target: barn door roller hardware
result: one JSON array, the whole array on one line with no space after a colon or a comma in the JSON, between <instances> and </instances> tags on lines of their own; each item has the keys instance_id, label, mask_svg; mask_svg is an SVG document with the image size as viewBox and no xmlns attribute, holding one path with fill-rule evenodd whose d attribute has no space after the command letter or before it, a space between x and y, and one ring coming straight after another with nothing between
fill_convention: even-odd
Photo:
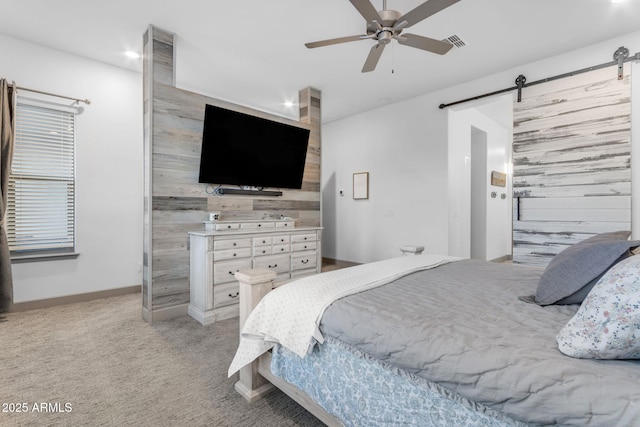
<instances>
[{"instance_id":1,"label":"barn door roller hardware","mask_svg":"<svg viewBox=\"0 0 640 427\"><path fill-rule=\"evenodd\" d=\"M623 80L623 69L624 63L631 61L640 61L640 52L635 53L633 56L629 56L629 49L622 46L613 53L613 61L581 69L528 83L526 83L526 77L521 74L515 80L516 86L511 87L480 95L449 103L444 103L439 105L440 109L459 104L491 96L516 90L518 91L518 102L521 102L523 88L584 73L612 66L617 65L617 72L618 80Z\"/></svg>"},{"instance_id":2,"label":"barn door roller hardware","mask_svg":"<svg viewBox=\"0 0 640 427\"><path fill-rule=\"evenodd\" d=\"M518 92L517 99L518 102L521 102L522 89L524 86L526 82L526 78L524 75L520 74L516 79L515 81Z\"/></svg>"},{"instance_id":3,"label":"barn door roller hardware","mask_svg":"<svg viewBox=\"0 0 640 427\"><path fill-rule=\"evenodd\" d=\"M623 80L623 66L625 61L629 56L629 50L622 46L615 51L613 55L613 59L617 62L618 68L618 80ZM635 54L638 56L638 53Z\"/></svg>"}]
</instances>

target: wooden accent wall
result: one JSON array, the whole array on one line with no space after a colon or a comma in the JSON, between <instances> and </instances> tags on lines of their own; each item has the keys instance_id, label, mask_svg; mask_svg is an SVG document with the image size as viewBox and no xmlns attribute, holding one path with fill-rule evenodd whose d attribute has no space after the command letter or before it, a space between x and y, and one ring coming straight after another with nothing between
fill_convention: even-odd
<instances>
[{"instance_id":1,"label":"wooden accent wall","mask_svg":"<svg viewBox=\"0 0 640 427\"><path fill-rule=\"evenodd\" d=\"M307 88L299 91L300 122L180 89L175 87L175 47L173 34L151 26L144 35L143 86L144 112L144 233L143 316L148 322L185 314L189 299L189 254L187 232L202 229L210 211L220 211L223 219L257 219L282 215L292 217L297 225L320 226L320 201L321 95L318 90ZM198 183L198 179L204 112L206 103L285 123L306 127L311 130L302 190L283 189L283 197L243 196L216 196L209 194L213 187Z\"/></svg>"},{"instance_id":2,"label":"wooden accent wall","mask_svg":"<svg viewBox=\"0 0 640 427\"><path fill-rule=\"evenodd\" d=\"M517 263L546 266L553 256L569 246L597 233L631 229L630 110L630 78L628 66L623 80L617 80L617 67L614 66L524 89L522 102L514 103L513 172L514 206L513 247L513 260ZM518 195L521 196L518 217Z\"/></svg>"}]
</instances>

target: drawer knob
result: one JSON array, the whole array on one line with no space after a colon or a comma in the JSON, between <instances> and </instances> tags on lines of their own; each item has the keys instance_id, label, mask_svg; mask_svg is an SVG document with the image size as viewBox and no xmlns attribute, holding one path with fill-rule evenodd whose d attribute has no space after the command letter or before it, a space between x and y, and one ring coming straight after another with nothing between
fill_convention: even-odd
<instances>
[{"instance_id":1,"label":"drawer knob","mask_svg":"<svg viewBox=\"0 0 640 427\"><path fill-rule=\"evenodd\" d=\"M233 257L236 257L238 255L235 253L233 253Z\"/></svg>"},{"instance_id":2,"label":"drawer knob","mask_svg":"<svg viewBox=\"0 0 640 427\"><path fill-rule=\"evenodd\" d=\"M234 293L236 294L231 294L231 293L227 295L231 298L235 298L239 296L239 292Z\"/></svg>"},{"instance_id":3,"label":"drawer knob","mask_svg":"<svg viewBox=\"0 0 640 427\"><path fill-rule=\"evenodd\" d=\"M305 259L307 260L302 260L300 261L304 264L307 264L309 261L309 259Z\"/></svg>"},{"instance_id":4,"label":"drawer knob","mask_svg":"<svg viewBox=\"0 0 640 427\"><path fill-rule=\"evenodd\" d=\"M234 275L234 272L232 271L227 272L230 274L228 275ZM238 272L239 272L239 268L238 270L235 271Z\"/></svg>"},{"instance_id":5,"label":"drawer knob","mask_svg":"<svg viewBox=\"0 0 640 427\"><path fill-rule=\"evenodd\" d=\"M259 229L262 225L263 224L258 224Z\"/></svg>"},{"instance_id":6,"label":"drawer knob","mask_svg":"<svg viewBox=\"0 0 640 427\"><path fill-rule=\"evenodd\" d=\"M306 246L305 244L304 249L307 249L307 245Z\"/></svg>"},{"instance_id":7,"label":"drawer knob","mask_svg":"<svg viewBox=\"0 0 640 427\"><path fill-rule=\"evenodd\" d=\"M275 265L268 265L268 268L277 268L278 266L278 264L273 264Z\"/></svg>"},{"instance_id":8,"label":"drawer knob","mask_svg":"<svg viewBox=\"0 0 640 427\"><path fill-rule=\"evenodd\" d=\"M266 240L263 240L262 243L265 244L266 242Z\"/></svg>"},{"instance_id":9,"label":"drawer knob","mask_svg":"<svg viewBox=\"0 0 640 427\"><path fill-rule=\"evenodd\" d=\"M233 245L234 246L236 246L238 244L234 242Z\"/></svg>"},{"instance_id":10,"label":"drawer knob","mask_svg":"<svg viewBox=\"0 0 640 427\"><path fill-rule=\"evenodd\" d=\"M228 225L227 228L230 229L231 229L231 225Z\"/></svg>"}]
</instances>

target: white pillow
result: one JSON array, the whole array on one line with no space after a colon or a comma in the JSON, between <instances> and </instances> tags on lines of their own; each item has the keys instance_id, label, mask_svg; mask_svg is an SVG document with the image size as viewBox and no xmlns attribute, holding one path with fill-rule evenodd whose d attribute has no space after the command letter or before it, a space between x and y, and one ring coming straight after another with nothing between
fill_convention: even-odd
<instances>
[{"instance_id":1,"label":"white pillow","mask_svg":"<svg viewBox=\"0 0 640 427\"><path fill-rule=\"evenodd\" d=\"M569 356L579 358L612 359L640 359L640 255L634 255L617 264L604 274L586 297L578 311L557 336L559 350Z\"/></svg>"}]
</instances>

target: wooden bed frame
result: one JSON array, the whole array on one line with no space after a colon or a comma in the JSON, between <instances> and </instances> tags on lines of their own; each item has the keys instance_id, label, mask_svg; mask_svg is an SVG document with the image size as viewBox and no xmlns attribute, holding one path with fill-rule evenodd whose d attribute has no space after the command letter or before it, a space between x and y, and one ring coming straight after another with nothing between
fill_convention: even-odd
<instances>
[{"instance_id":1,"label":"wooden bed frame","mask_svg":"<svg viewBox=\"0 0 640 427\"><path fill-rule=\"evenodd\" d=\"M270 369L271 359L271 352L267 352L251 364L240 369L239 373L240 379L235 385L236 391L248 401L253 402L265 396L276 388L282 391L328 426L343 426L342 422L322 408L305 393L293 385L272 374ZM267 269L254 269L236 272L235 276L239 283L239 291L240 305L239 322L241 330L250 313L264 296L274 289L274 281L276 273Z\"/></svg>"}]
</instances>

